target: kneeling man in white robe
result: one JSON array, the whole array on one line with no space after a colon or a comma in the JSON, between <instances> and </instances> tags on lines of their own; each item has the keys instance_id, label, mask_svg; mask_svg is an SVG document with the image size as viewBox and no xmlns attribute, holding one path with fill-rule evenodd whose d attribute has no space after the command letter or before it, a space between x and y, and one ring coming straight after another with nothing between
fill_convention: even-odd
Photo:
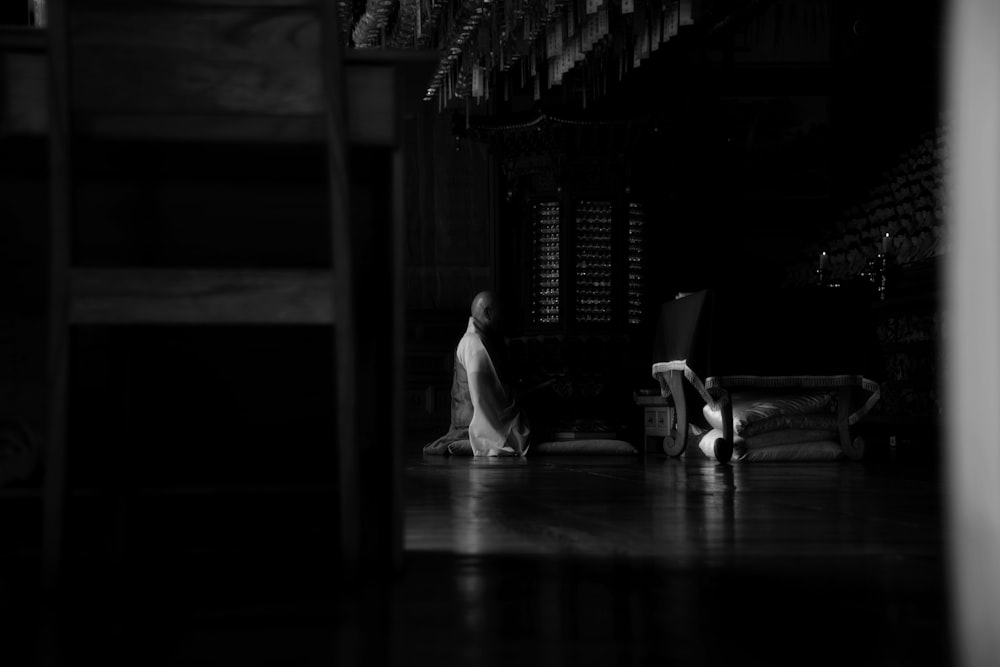
<instances>
[{"instance_id":1,"label":"kneeling man in white robe","mask_svg":"<svg viewBox=\"0 0 1000 667\"><path fill-rule=\"evenodd\" d=\"M507 362L505 344L501 332L501 312L499 300L492 292L480 292L473 301L467 330L456 348L451 398L451 425L448 433L424 447L423 453L486 456L524 456L528 451L530 430L527 419L521 410L511 388L504 380Z\"/></svg>"}]
</instances>

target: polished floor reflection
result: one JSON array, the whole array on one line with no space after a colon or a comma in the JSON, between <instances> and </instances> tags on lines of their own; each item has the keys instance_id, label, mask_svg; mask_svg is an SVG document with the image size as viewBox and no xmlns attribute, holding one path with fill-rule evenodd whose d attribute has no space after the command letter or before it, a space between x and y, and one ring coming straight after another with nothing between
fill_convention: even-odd
<instances>
[{"instance_id":1,"label":"polished floor reflection","mask_svg":"<svg viewBox=\"0 0 1000 667\"><path fill-rule=\"evenodd\" d=\"M298 497L173 498L162 507L130 505L130 545L116 561L100 557L85 563L63 615L62 664L307 666L312 665L760 665L948 665L947 619L938 464L922 454L901 458L878 454L864 463L721 465L702 459L567 457L486 460L421 456L418 443L411 447L405 463L406 557L402 573L378 572L344 596L321 548L305 546L304 535L324 533L324 494L303 491ZM8 572L0 591L6 601L3 619L11 665L36 663L31 619L30 586ZM109 553L104 535L94 553Z\"/></svg>"},{"instance_id":2,"label":"polished floor reflection","mask_svg":"<svg viewBox=\"0 0 1000 667\"><path fill-rule=\"evenodd\" d=\"M514 462L427 458L409 462L407 545L410 555L402 610L420 610L393 627L423 629L398 643L412 656L416 650L428 664L652 664L711 665L720 664L943 665L948 657L938 481L932 467L885 458L867 463L720 465L702 459L668 460L654 456L648 460L548 458ZM417 608L405 599L425 601Z\"/></svg>"}]
</instances>

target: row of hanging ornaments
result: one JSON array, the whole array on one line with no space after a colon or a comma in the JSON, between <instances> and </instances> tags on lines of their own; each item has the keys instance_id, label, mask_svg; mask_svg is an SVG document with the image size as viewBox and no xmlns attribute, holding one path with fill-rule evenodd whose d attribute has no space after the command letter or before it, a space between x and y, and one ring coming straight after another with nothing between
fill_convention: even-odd
<instances>
[{"instance_id":1,"label":"row of hanging ornaments","mask_svg":"<svg viewBox=\"0 0 1000 667\"><path fill-rule=\"evenodd\" d=\"M443 55L423 99L428 102L436 100L441 111L454 99L490 100L490 91L501 84L506 98L513 83L523 86L531 79L535 100L540 98L543 82L546 88L562 84L565 75L591 58L592 64L604 77L582 88L582 104L603 90L608 75L617 75L619 81L627 70L637 68L643 60L678 33L680 27L693 24L693 4L698 0L615 0L561 0L417 0L417 42L424 47L435 47ZM610 72L608 64L613 54L618 62L617 72Z\"/></svg>"}]
</instances>

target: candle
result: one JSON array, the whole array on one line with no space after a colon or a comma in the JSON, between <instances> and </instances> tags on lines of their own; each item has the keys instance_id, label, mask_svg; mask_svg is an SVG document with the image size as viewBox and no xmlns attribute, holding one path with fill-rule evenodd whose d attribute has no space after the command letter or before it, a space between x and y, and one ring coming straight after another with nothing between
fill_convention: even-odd
<instances>
[{"instance_id":1,"label":"candle","mask_svg":"<svg viewBox=\"0 0 1000 667\"><path fill-rule=\"evenodd\" d=\"M882 240L882 247L881 251L882 255L886 255L887 253L889 241L890 233L886 232L884 237Z\"/></svg>"},{"instance_id":2,"label":"candle","mask_svg":"<svg viewBox=\"0 0 1000 667\"><path fill-rule=\"evenodd\" d=\"M821 253L820 260L820 270L826 269L825 268L827 256L826 250Z\"/></svg>"}]
</instances>

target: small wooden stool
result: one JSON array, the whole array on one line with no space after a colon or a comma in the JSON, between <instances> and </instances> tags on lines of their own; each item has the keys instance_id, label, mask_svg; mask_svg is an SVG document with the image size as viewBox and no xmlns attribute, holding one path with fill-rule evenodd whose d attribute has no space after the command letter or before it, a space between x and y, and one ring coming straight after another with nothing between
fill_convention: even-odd
<instances>
[{"instance_id":1,"label":"small wooden stool","mask_svg":"<svg viewBox=\"0 0 1000 667\"><path fill-rule=\"evenodd\" d=\"M652 450L658 450L664 437L670 435L675 419L674 403L672 397L663 397L659 390L637 391L633 395L636 404L643 407L644 412L643 429L643 454Z\"/></svg>"}]
</instances>

